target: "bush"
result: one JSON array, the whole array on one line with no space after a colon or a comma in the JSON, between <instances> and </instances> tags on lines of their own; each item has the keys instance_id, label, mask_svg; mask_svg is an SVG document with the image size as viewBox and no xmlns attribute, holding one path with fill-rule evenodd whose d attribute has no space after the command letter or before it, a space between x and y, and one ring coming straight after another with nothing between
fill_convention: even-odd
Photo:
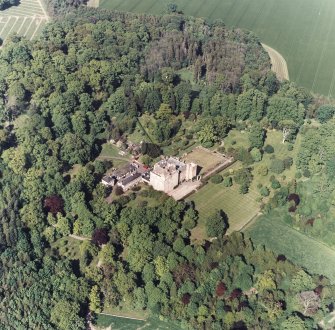
<instances>
[{"instance_id":1,"label":"bush","mask_svg":"<svg viewBox=\"0 0 335 330\"><path fill-rule=\"evenodd\" d=\"M295 178L300 179L302 176L302 174L300 171L296 172L295 177Z\"/></svg>"},{"instance_id":2,"label":"bush","mask_svg":"<svg viewBox=\"0 0 335 330\"><path fill-rule=\"evenodd\" d=\"M307 178L309 178L311 175L310 171L307 169L306 168L303 172L303 176Z\"/></svg>"},{"instance_id":3,"label":"bush","mask_svg":"<svg viewBox=\"0 0 335 330\"><path fill-rule=\"evenodd\" d=\"M264 148L264 152L269 153L267 154L271 154L274 153L274 149L273 146L269 145L266 145Z\"/></svg>"},{"instance_id":4,"label":"bush","mask_svg":"<svg viewBox=\"0 0 335 330\"><path fill-rule=\"evenodd\" d=\"M231 187L233 183L233 181L231 177L226 177L223 182L223 185L226 187Z\"/></svg>"},{"instance_id":5,"label":"bush","mask_svg":"<svg viewBox=\"0 0 335 330\"><path fill-rule=\"evenodd\" d=\"M285 169L289 169L293 164L293 159L292 157L288 157L283 160Z\"/></svg>"},{"instance_id":6,"label":"bush","mask_svg":"<svg viewBox=\"0 0 335 330\"><path fill-rule=\"evenodd\" d=\"M323 105L319 107L316 112L316 118L321 122L319 123L324 123L331 119L334 116L335 112L335 107L331 105Z\"/></svg>"},{"instance_id":7,"label":"bush","mask_svg":"<svg viewBox=\"0 0 335 330\"><path fill-rule=\"evenodd\" d=\"M277 174L281 174L285 169L285 165L283 161L284 160L277 159L273 159L270 165L270 170L275 173Z\"/></svg>"},{"instance_id":8,"label":"bush","mask_svg":"<svg viewBox=\"0 0 335 330\"><path fill-rule=\"evenodd\" d=\"M292 144L288 144L287 146L287 150L290 151L294 150L292 149L294 148Z\"/></svg>"},{"instance_id":9,"label":"bush","mask_svg":"<svg viewBox=\"0 0 335 330\"><path fill-rule=\"evenodd\" d=\"M124 192L122 188L123 187L121 187L117 185L114 189L115 195L117 196L121 196Z\"/></svg>"},{"instance_id":10,"label":"bush","mask_svg":"<svg viewBox=\"0 0 335 330\"><path fill-rule=\"evenodd\" d=\"M258 148L253 148L250 153L252 157L255 162L258 162L262 160L262 154Z\"/></svg>"},{"instance_id":11,"label":"bush","mask_svg":"<svg viewBox=\"0 0 335 330\"><path fill-rule=\"evenodd\" d=\"M259 166L257 173L262 176L266 176L268 173L268 169L266 165L263 164Z\"/></svg>"},{"instance_id":12,"label":"bush","mask_svg":"<svg viewBox=\"0 0 335 330\"><path fill-rule=\"evenodd\" d=\"M274 189L279 189L281 186L280 182L277 180L273 180L271 184L271 187Z\"/></svg>"},{"instance_id":13,"label":"bush","mask_svg":"<svg viewBox=\"0 0 335 330\"><path fill-rule=\"evenodd\" d=\"M211 182L215 184L218 184L222 182L223 180L223 179L222 175L218 174L214 175L211 179Z\"/></svg>"},{"instance_id":14,"label":"bush","mask_svg":"<svg viewBox=\"0 0 335 330\"><path fill-rule=\"evenodd\" d=\"M257 186L258 189L260 189L264 186L260 183L258 183Z\"/></svg>"},{"instance_id":15,"label":"bush","mask_svg":"<svg viewBox=\"0 0 335 330\"><path fill-rule=\"evenodd\" d=\"M249 189L249 187L247 183L243 183L240 187L239 190L240 194L244 194L248 193Z\"/></svg>"},{"instance_id":16,"label":"bush","mask_svg":"<svg viewBox=\"0 0 335 330\"><path fill-rule=\"evenodd\" d=\"M129 196L122 196L120 197L119 197L117 201L123 206L124 206L129 203L131 199L130 198Z\"/></svg>"},{"instance_id":17,"label":"bush","mask_svg":"<svg viewBox=\"0 0 335 330\"><path fill-rule=\"evenodd\" d=\"M265 197L269 196L270 192L268 188L264 186L264 188L263 186L260 190L260 194L264 197Z\"/></svg>"},{"instance_id":18,"label":"bush","mask_svg":"<svg viewBox=\"0 0 335 330\"><path fill-rule=\"evenodd\" d=\"M213 147L214 143L211 141L207 141L203 143L202 142L202 146L205 148L209 148Z\"/></svg>"}]
</instances>

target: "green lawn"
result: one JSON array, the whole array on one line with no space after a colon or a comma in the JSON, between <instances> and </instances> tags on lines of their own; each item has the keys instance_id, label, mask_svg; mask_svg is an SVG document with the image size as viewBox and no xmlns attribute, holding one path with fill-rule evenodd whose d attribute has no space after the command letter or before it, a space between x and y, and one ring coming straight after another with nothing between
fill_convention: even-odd
<instances>
[{"instance_id":1,"label":"green lawn","mask_svg":"<svg viewBox=\"0 0 335 330\"><path fill-rule=\"evenodd\" d=\"M118 168L128 163L130 159L130 156L127 152L124 156L119 154L120 150L115 146L109 143L105 143L102 147L102 150L98 158L98 159L103 160L111 160L113 164L113 167Z\"/></svg>"},{"instance_id":2,"label":"green lawn","mask_svg":"<svg viewBox=\"0 0 335 330\"><path fill-rule=\"evenodd\" d=\"M62 255L71 260L79 259L80 255L79 254L81 241L78 240L71 237L64 237L60 239L51 244L51 248L57 250Z\"/></svg>"},{"instance_id":3,"label":"green lawn","mask_svg":"<svg viewBox=\"0 0 335 330\"><path fill-rule=\"evenodd\" d=\"M178 9L189 15L214 19L223 19L227 26L244 28L254 31L264 43L278 50L284 57L288 64L290 79L316 92L331 96L335 94L335 67L333 60L335 53L335 43L333 39L335 32L335 2L330 0L212 0L175 0L171 2L178 4ZM101 0L100 5L104 8L159 14L164 12L168 1L164 0Z\"/></svg>"},{"instance_id":4,"label":"green lawn","mask_svg":"<svg viewBox=\"0 0 335 330\"><path fill-rule=\"evenodd\" d=\"M326 276L335 284L335 270L334 266L335 262L335 250L328 247L320 242L309 237L287 225L283 222L279 211L266 216L263 216L258 219L244 231L246 235L250 236L255 243L264 245L268 248L279 254L284 254L288 259L301 266L306 268L309 272L314 273L322 274Z\"/></svg>"},{"instance_id":5,"label":"green lawn","mask_svg":"<svg viewBox=\"0 0 335 330\"><path fill-rule=\"evenodd\" d=\"M200 240L207 238L205 232L205 219L209 216L216 210L222 209L228 216L228 221L229 225L228 234L234 231L240 230L246 223L256 216L259 210L259 206L256 200L258 193L252 190L248 193L244 195L239 193L239 185L235 184L231 187L224 187L223 184L214 184L210 182L189 198L189 199L195 202L196 209L199 211L199 222L197 227L192 232L192 238L196 240ZM222 173L226 173L235 169L240 166L237 162L229 168L223 171Z\"/></svg>"},{"instance_id":6,"label":"green lawn","mask_svg":"<svg viewBox=\"0 0 335 330\"><path fill-rule=\"evenodd\" d=\"M180 330L181 328L174 323L170 321L162 321L156 318L149 318L146 320L135 320L122 317L111 316L99 314L97 317L97 321L96 323L99 328L106 328L111 326L113 330Z\"/></svg>"}]
</instances>

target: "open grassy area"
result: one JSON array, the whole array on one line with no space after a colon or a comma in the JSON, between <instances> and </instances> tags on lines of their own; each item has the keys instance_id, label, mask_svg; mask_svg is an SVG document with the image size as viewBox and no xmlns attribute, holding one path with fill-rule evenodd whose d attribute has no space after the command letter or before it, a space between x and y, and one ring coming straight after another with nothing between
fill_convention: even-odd
<instances>
[{"instance_id":1,"label":"open grassy area","mask_svg":"<svg viewBox=\"0 0 335 330\"><path fill-rule=\"evenodd\" d=\"M331 96L335 94L335 67L333 60L335 53L335 43L332 38L335 33L335 4L333 0L220 0L175 0L171 2L178 4L178 9L189 15L213 19L223 19L227 26L244 28L254 31L264 43L274 48L283 55L288 64L290 79L316 92ZM165 12L168 1L164 0L100 0L100 6L105 8L157 14Z\"/></svg>"},{"instance_id":2,"label":"open grassy area","mask_svg":"<svg viewBox=\"0 0 335 330\"><path fill-rule=\"evenodd\" d=\"M7 9L0 11L0 37L3 41L9 36L15 33L24 36L28 39L31 40L39 35L47 22L48 18L43 6L42 2L39 0L21 0L18 6L13 6Z\"/></svg>"},{"instance_id":3,"label":"open grassy area","mask_svg":"<svg viewBox=\"0 0 335 330\"><path fill-rule=\"evenodd\" d=\"M285 224L281 216L280 211L267 216L263 216L256 220L250 227L246 228L245 233L252 238L255 243L264 245L268 248L279 254L283 254L289 259L295 263L305 268L312 273L316 273L323 274L329 278L335 284L335 270L334 266L335 262L335 249L332 249L318 241L311 238Z\"/></svg>"},{"instance_id":4,"label":"open grassy area","mask_svg":"<svg viewBox=\"0 0 335 330\"><path fill-rule=\"evenodd\" d=\"M211 152L211 151L200 147L196 147L198 148L195 148L182 159L186 161L187 162L193 162L197 164L197 165L201 167L201 172L202 174L207 172L211 169L212 169L219 164L224 160L224 157L220 154Z\"/></svg>"},{"instance_id":5,"label":"open grassy area","mask_svg":"<svg viewBox=\"0 0 335 330\"><path fill-rule=\"evenodd\" d=\"M149 318L145 320L138 320L121 317L112 316L99 314L97 317L97 321L96 323L99 328L105 328L110 327L114 330L156 330L179 330L182 329L172 322L162 321L156 318Z\"/></svg>"},{"instance_id":6,"label":"open grassy area","mask_svg":"<svg viewBox=\"0 0 335 330\"><path fill-rule=\"evenodd\" d=\"M78 240L71 237L64 237L60 239L51 244L51 248L57 250L62 255L71 260L79 259L80 247L81 241Z\"/></svg>"},{"instance_id":7,"label":"open grassy area","mask_svg":"<svg viewBox=\"0 0 335 330\"><path fill-rule=\"evenodd\" d=\"M127 153L123 155L119 154L120 150L116 146L109 143L105 143L102 147L102 150L98 158L98 159L103 160L111 160L113 164L113 167L118 168L128 163L130 159L131 158L129 154Z\"/></svg>"},{"instance_id":8,"label":"open grassy area","mask_svg":"<svg viewBox=\"0 0 335 330\"><path fill-rule=\"evenodd\" d=\"M210 182L189 198L189 199L195 202L196 209L199 211L199 220L198 225L192 232L192 238L196 240L201 240L206 238L205 225L206 218L212 214L216 210L222 209L228 216L228 221L229 225L228 234L234 231L240 230L244 225L257 215L259 209L259 205L256 200L258 193L252 190L250 190L248 194L243 195L239 193L239 187L236 183L231 187L224 187L223 184L214 184ZM220 173L225 173L232 171L240 166L240 163L235 163L229 168Z\"/></svg>"}]
</instances>

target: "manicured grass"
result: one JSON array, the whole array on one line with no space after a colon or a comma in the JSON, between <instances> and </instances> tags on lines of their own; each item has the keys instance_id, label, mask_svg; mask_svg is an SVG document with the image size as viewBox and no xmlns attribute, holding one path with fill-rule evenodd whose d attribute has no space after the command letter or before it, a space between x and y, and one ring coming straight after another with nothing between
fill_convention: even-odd
<instances>
[{"instance_id":1,"label":"manicured grass","mask_svg":"<svg viewBox=\"0 0 335 330\"><path fill-rule=\"evenodd\" d=\"M335 270L334 266L335 262L335 249L332 249L318 241L313 239L285 224L282 219L280 212L276 212L258 219L244 231L246 235L250 236L255 243L264 245L268 248L279 254L284 254L288 259L301 266L306 268L309 272L314 273L322 274L326 276L335 284Z\"/></svg>"},{"instance_id":2,"label":"manicured grass","mask_svg":"<svg viewBox=\"0 0 335 330\"><path fill-rule=\"evenodd\" d=\"M188 162L193 162L197 164L197 165L201 167L201 173L205 173L212 169L217 165L223 161L223 158L221 154L216 154L208 150L198 147L199 148L195 148L185 157L183 159Z\"/></svg>"},{"instance_id":3,"label":"manicured grass","mask_svg":"<svg viewBox=\"0 0 335 330\"><path fill-rule=\"evenodd\" d=\"M122 317L119 317L99 314L97 317L97 323L96 321L97 326L102 328L106 328L110 326L114 330L156 330L180 330L181 328L173 322L169 321L162 321L156 318L149 318L146 320L135 320Z\"/></svg>"},{"instance_id":4,"label":"manicured grass","mask_svg":"<svg viewBox=\"0 0 335 330\"><path fill-rule=\"evenodd\" d=\"M283 55L288 64L290 79L316 92L331 96L335 94L335 67L333 63L335 52L335 45L333 38L335 31L335 4L333 0L220 0L175 0L171 2L178 4L178 9L189 15L208 18L212 20L222 18L227 26L244 28L254 31L264 43L274 48ZM159 14L163 13L166 9L167 0L100 0L100 6L104 8Z\"/></svg>"},{"instance_id":5,"label":"manicured grass","mask_svg":"<svg viewBox=\"0 0 335 330\"><path fill-rule=\"evenodd\" d=\"M38 36L47 22L46 14L42 7L44 5L37 0L21 0L18 6L13 6L7 9L0 11L0 37L3 41L9 36L15 33L24 36L29 40L31 40Z\"/></svg>"},{"instance_id":6,"label":"manicured grass","mask_svg":"<svg viewBox=\"0 0 335 330\"><path fill-rule=\"evenodd\" d=\"M229 225L228 234L234 231L240 230L244 225L257 215L259 208L259 204L255 201L258 195L259 194L251 189L247 194L243 195L239 193L239 185L235 184L231 187L224 187L223 184L214 184L209 182L197 192L190 197L190 200L194 201L196 208L199 212L199 219L197 227L192 232L192 238L195 240L201 240L207 238L205 230L205 224L206 218L212 214L216 210L222 209L228 216L228 221ZM228 173L240 167L240 163L236 163L221 173Z\"/></svg>"}]
</instances>

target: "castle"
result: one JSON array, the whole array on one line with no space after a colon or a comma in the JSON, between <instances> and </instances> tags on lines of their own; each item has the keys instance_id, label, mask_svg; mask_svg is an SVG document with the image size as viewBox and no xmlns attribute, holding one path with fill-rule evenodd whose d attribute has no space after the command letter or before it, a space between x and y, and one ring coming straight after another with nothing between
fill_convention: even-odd
<instances>
[{"instance_id":1,"label":"castle","mask_svg":"<svg viewBox=\"0 0 335 330\"><path fill-rule=\"evenodd\" d=\"M189 181L197 176L197 165L194 163L185 163L181 161L176 158L170 157L171 158L164 159L155 164L153 169L150 173L149 183L155 190L162 191L166 193L171 191L184 181Z\"/></svg>"}]
</instances>

